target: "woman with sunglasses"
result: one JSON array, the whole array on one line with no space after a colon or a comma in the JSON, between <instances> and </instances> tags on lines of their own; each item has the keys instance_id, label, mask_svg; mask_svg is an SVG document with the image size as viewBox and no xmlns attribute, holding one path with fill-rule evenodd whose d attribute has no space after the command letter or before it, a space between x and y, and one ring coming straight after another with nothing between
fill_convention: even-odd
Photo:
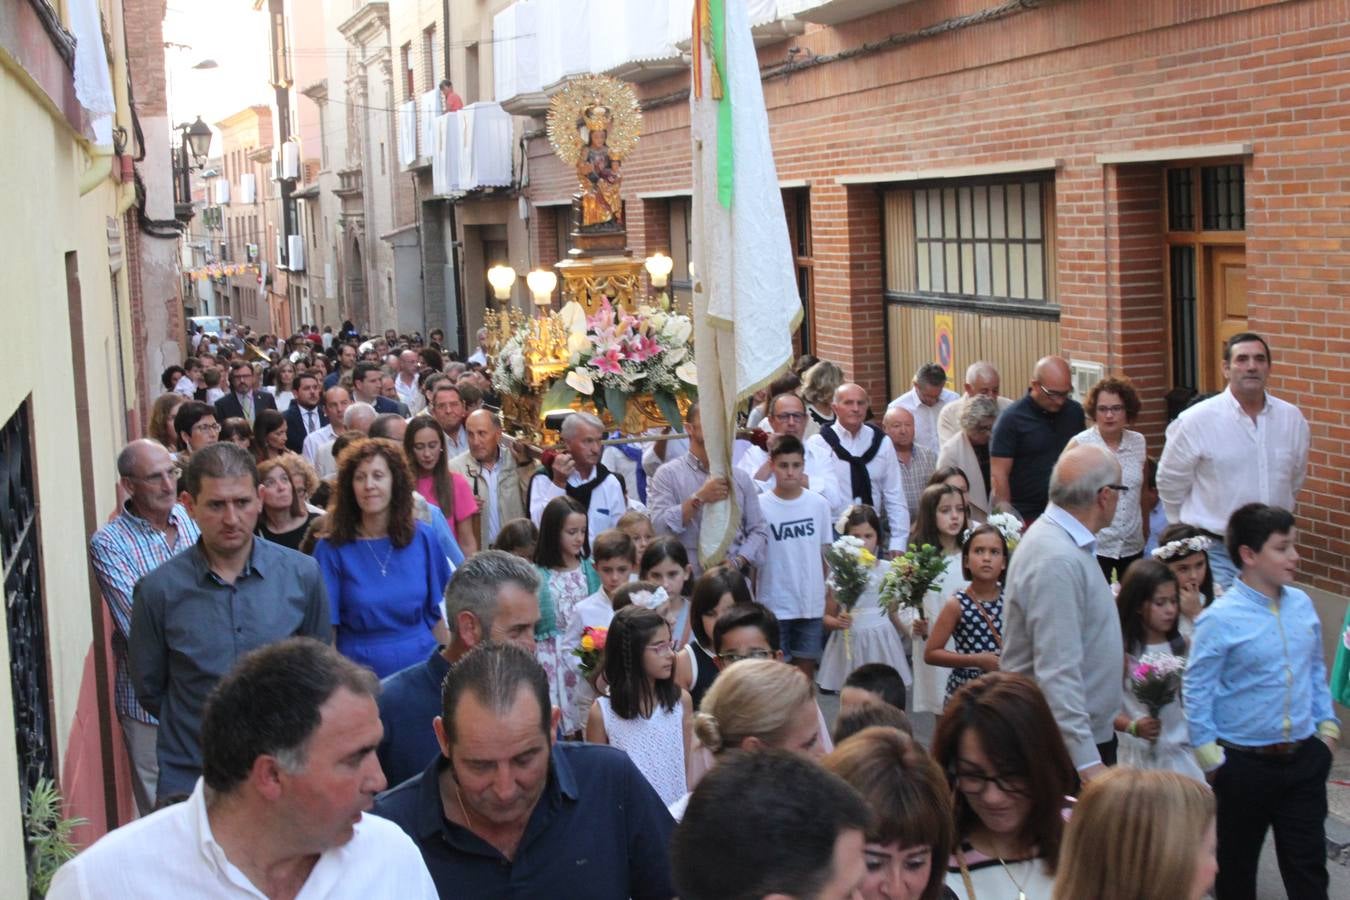
<instances>
[{"instance_id":1,"label":"woman with sunglasses","mask_svg":"<svg viewBox=\"0 0 1350 900\"><path fill-rule=\"evenodd\" d=\"M1051 900L1064 826L1066 798L1076 785L1076 773L1049 707L1036 685L1023 675L993 671L961 688L951 698L933 734L933 753L951 784L958 846L949 861L946 882L959 899L1017 897L1026 900Z\"/></svg>"}]
</instances>

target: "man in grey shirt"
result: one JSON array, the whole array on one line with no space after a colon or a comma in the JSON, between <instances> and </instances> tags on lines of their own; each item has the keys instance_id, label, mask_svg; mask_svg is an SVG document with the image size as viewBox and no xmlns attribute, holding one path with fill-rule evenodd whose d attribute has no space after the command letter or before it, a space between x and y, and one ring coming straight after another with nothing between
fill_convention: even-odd
<instances>
[{"instance_id":1,"label":"man in grey shirt","mask_svg":"<svg viewBox=\"0 0 1350 900\"><path fill-rule=\"evenodd\" d=\"M1037 681L1051 708L1073 762L1085 783L1115 763L1114 718L1122 703L1123 640L1112 592L1095 558L1095 534L1111 522L1126 487L1121 482L1121 467L1110 452L1098 446L1079 446L1065 452L1052 469L1048 507L1028 529L1013 555L1006 580L1004 641L1000 669L1028 675Z\"/></svg>"},{"instance_id":2,"label":"man in grey shirt","mask_svg":"<svg viewBox=\"0 0 1350 900\"><path fill-rule=\"evenodd\" d=\"M331 641L331 614L319 568L312 558L253 536L260 509L257 468L250 453L230 443L219 443L193 453L185 477L189 511L202 532L199 542L142 578L134 590L128 656L134 687L140 704L160 720L156 749L160 769L158 798L191 792L201 771L200 726L206 698L217 682L244 653L296 634Z\"/></svg>"}]
</instances>

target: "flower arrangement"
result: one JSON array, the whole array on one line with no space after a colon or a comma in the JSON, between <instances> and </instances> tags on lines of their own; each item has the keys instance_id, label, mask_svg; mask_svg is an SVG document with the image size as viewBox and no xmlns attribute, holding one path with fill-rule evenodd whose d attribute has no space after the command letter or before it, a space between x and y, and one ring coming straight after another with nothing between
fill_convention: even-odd
<instances>
[{"instance_id":1,"label":"flower arrangement","mask_svg":"<svg viewBox=\"0 0 1350 900\"><path fill-rule=\"evenodd\" d=\"M697 372L689 340L693 330L690 317L644 304L631 313L614 306L606 298L591 317L584 317L574 302L559 315L568 331L564 372L546 392L541 403L545 410L565 408L579 397L590 400L599 409L607 409L617 425L626 418L628 396L648 393L671 425L681 423L677 396L692 397L696 390ZM530 323L526 322L505 342L496 355L493 384L503 394L520 394L526 389L525 366Z\"/></svg>"},{"instance_id":2,"label":"flower arrangement","mask_svg":"<svg viewBox=\"0 0 1350 900\"><path fill-rule=\"evenodd\" d=\"M997 528L1006 542L1008 555L1010 555L1020 541L1023 529L1023 521L1014 515L1006 512L995 512L988 517L987 523Z\"/></svg>"},{"instance_id":3,"label":"flower arrangement","mask_svg":"<svg viewBox=\"0 0 1350 900\"><path fill-rule=\"evenodd\" d=\"M926 543L921 545L912 544L905 553L894 558L882 581L879 596L880 605L889 613L893 613L902 605L916 610L920 619L925 618L923 604L924 595L934 588L934 583L945 571L946 562L940 549Z\"/></svg>"},{"instance_id":4,"label":"flower arrangement","mask_svg":"<svg viewBox=\"0 0 1350 900\"><path fill-rule=\"evenodd\" d=\"M851 611L865 589L872 569L877 561L875 555L866 549L861 539L848 535L843 535L834 541L825 552L826 561L830 568L827 585L833 592L836 602L847 611Z\"/></svg>"},{"instance_id":5,"label":"flower arrangement","mask_svg":"<svg viewBox=\"0 0 1350 900\"><path fill-rule=\"evenodd\" d=\"M1162 708L1176 699L1180 690L1186 659L1169 653L1148 653L1143 656L1130 672L1130 686L1133 694L1147 710L1151 717L1158 718Z\"/></svg>"},{"instance_id":6,"label":"flower arrangement","mask_svg":"<svg viewBox=\"0 0 1350 900\"><path fill-rule=\"evenodd\" d=\"M579 646L571 652L579 659L578 667L583 676L589 678L599 670L607 637L607 628L585 626Z\"/></svg>"}]
</instances>

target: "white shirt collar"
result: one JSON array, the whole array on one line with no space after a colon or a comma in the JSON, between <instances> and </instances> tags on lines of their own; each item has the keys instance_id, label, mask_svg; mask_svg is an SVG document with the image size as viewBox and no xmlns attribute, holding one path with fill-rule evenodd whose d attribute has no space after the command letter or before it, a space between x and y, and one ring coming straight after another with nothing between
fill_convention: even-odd
<instances>
[{"instance_id":1,"label":"white shirt collar","mask_svg":"<svg viewBox=\"0 0 1350 900\"><path fill-rule=\"evenodd\" d=\"M1066 510L1050 502L1043 514L1044 517L1049 519L1064 529L1080 548L1095 549L1096 540L1095 535L1084 526L1079 520Z\"/></svg>"}]
</instances>

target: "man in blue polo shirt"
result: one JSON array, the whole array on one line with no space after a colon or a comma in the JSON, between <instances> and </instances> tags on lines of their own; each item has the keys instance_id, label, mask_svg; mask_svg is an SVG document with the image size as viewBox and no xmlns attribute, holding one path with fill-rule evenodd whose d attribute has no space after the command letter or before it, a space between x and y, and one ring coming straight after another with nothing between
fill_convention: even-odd
<instances>
[{"instance_id":1,"label":"man in blue polo shirt","mask_svg":"<svg viewBox=\"0 0 1350 900\"><path fill-rule=\"evenodd\" d=\"M383 679L378 704L384 732L376 753L390 786L395 786L423 771L440 753L433 721L440 714L442 685L451 667L479 644L489 641L512 643L533 654L535 647L534 629L540 617L538 595L540 581L536 568L517 556L497 550L484 550L467 559L454 573L445 591L445 616L452 636L448 646L438 647L427 659Z\"/></svg>"},{"instance_id":2,"label":"man in blue polo shirt","mask_svg":"<svg viewBox=\"0 0 1350 900\"><path fill-rule=\"evenodd\" d=\"M1062 357L1050 356L1037 361L1028 392L999 416L995 425L990 445L991 508L1000 511L1014 511L1028 523L1041 515L1047 506L1051 471L1068 442L1085 428L1085 416L1082 406L1072 399L1072 383L1070 365Z\"/></svg>"},{"instance_id":3,"label":"man in blue polo shirt","mask_svg":"<svg viewBox=\"0 0 1350 900\"><path fill-rule=\"evenodd\" d=\"M471 651L450 670L444 687L442 716L433 722L443 755L419 775L380 796L373 812L395 822L416 841L441 896L541 898L574 895L601 898L671 898L673 894L668 849L674 822L656 793L623 751L605 746L553 742L560 714L550 706L547 676L531 654L512 644L486 643Z\"/></svg>"}]
</instances>

